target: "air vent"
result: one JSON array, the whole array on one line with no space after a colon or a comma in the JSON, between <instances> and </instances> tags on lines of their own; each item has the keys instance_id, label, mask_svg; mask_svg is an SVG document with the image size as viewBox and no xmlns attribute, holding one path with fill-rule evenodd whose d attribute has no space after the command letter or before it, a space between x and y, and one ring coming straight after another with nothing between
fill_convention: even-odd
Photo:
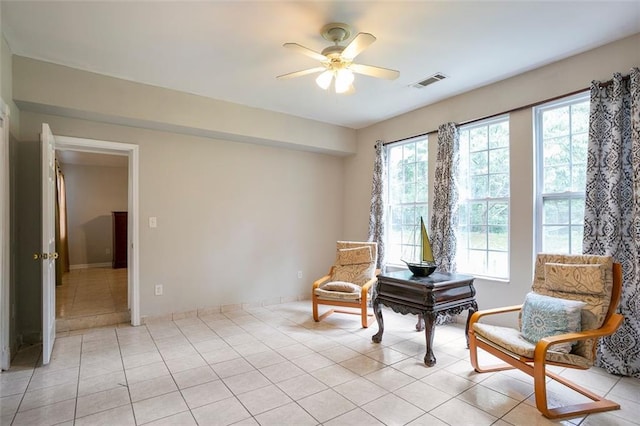
<instances>
[{"instance_id":1,"label":"air vent","mask_svg":"<svg viewBox=\"0 0 640 426\"><path fill-rule=\"evenodd\" d=\"M414 84L413 83L413 87L418 88L423 88L431 84L435 83L444 79L448 77L441 73L437 73L421 81Z\"/></svg>"}]
</instances>

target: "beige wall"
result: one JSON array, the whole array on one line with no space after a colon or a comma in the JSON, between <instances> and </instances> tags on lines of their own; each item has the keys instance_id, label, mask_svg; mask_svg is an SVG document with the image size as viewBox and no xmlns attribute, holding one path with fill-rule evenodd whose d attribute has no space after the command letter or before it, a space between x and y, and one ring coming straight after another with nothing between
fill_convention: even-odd
<instances>
[{"instance_id":1,"label":"beige wall","mask_svg":"<svg viewBox=\"0 0 640 426\"><path fill-rule=\"evenodd\" d=\"M293 116L138 83L101 75L24 57L13 56L13 72L16 77L13 82L13 93L15 101L21 109L133 126L240 142L244 142L339 155L349 155L355 152L355 130L347 128Z\"/></svg>"},{"instance_id":2,"label":"beige wall","mask_svg":"<svg viewBox=\"0 0 640 426\"><path fill-rule=\"evenodd\" d=\"M342 235L343 175L341 158L329 155L191 136L40 114L22 111L22 135L28 140L36 139L42 122L49 123L54 134L131 143L140 146L140 280L141 316L158 315L220 305L273 303L308 296L311 282L325 273L333 260L335 243ZM155 284L164 284L164 296L154 296ZM149 216L157 217L158 228L148 228ZM303 278L298 280L297 271L302 271Z\"/></svg>"},{"instance_id":3,"label":"beige wall","mask_svg":"<svg viewBox=\"0 0 640 426\"><path fill-rule=\"evenodd\" d=\"M9 106L10 112L10 131L15 137L19 137L19 122L20 112L13 100L13 90L12 53L5 39L3 34L0 33L0 95L3 101Z\"/></svg>"},{"instance_id":4,"label":"beige wall","mask_svg":"<svg viewBox=\"0 0 640 426\"><path fill-rule=\"evenodd\" d=\"M65 177L67 200L69 255L70 268L105 263L111 264L112 258L112 211L126 211L128 202L128 171L126 167L87 166L72 164L62 164L61 168Z\"/></svg>"},{"instance_id":5,"label":"beige wall","mask_svg":"<svg viewBox=\"0 0 640 426\"><path fill-rule=\"evenodd\" d=\"M344 222L345 238L353 239L364 238L367 234L367 222L374 156L374 145L377 140L392 141L436 130L440 124L447 122L461 122L495 114L589 87L591 80L609 80L614 72L627 73L634 66L640 66L640 34L617 42L464 94L443 101L405 114L358 131L357 155L345 158L345 199ZM532 109L528 108L512 113L510 119L511 151L510 157L511 173L510 282L500 282L476 279L477 299L481 309L520 303L531 285L532 271L534 223L533 187L534 171L534 155ZM430 171L435 170L436 135L430 135Z\"/></svg>"}]
</instances>

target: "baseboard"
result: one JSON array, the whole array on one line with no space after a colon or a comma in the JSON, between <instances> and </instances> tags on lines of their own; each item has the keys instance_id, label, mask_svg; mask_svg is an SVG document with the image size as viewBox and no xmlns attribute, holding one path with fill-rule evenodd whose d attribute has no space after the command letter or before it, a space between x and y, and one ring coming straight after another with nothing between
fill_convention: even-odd
<instances>
[{"instance_id":1,"label":"baseboard","mask_svg":"<svg viewBox=\"0 0 640 426\"><path fill-rule=\"evenodd\" d=\"M102 263L81 264L70 265L70 270L84 269L99 268L111 267L113 263L109 262L106 262Z\"/></svg>"},{"instance_id":2,"label":"baseboard","mask_svg":"<svg viewBox=\"0 0 640 426\"><path fill-rule=\"evenodd\" d=\"M229 304L227 305L214 305L193 310L169 313L168 314L141 316L141 325L154 322L178 320L193 317L198 317L221 313L227 313L237 311L249 310L261 307L276 305L289 302L310 300L310 296L306 294L304 295L277 298L255 303Z\"/></svg>"}]
</instances>

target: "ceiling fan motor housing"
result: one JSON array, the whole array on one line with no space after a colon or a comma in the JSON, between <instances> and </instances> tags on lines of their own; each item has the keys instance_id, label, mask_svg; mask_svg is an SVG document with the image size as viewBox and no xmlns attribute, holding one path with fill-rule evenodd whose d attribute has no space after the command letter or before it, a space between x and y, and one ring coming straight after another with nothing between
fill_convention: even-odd
<instances>
[{"instance_id":1,"label":"ceiling fan motor housing","mask_svg":"<svg viewBox=\"0 0 640 426\"><path fill-rule=\"evenodd\" d=\"M331 23L322 27L321 31L321 35L327 40L337 44L349 38L351 34L351 29L349 25L342 23Z\"/></svg>"}]
</instances>

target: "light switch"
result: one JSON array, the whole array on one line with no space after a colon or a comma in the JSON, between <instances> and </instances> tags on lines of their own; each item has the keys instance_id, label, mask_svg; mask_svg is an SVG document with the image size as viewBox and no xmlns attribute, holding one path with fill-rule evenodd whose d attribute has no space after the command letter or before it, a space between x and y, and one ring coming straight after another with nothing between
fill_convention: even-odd
<instances>
[{"instance_id":1,"label":"light switch","mask_svg":"<svg viewBox=\"0 0 640 426\"><path fill-rule=\"evenodd\" d=\"M156 228L157 226L157 217L149 217L149 227L152 228Z\"/></svg>"}]
</instances>

